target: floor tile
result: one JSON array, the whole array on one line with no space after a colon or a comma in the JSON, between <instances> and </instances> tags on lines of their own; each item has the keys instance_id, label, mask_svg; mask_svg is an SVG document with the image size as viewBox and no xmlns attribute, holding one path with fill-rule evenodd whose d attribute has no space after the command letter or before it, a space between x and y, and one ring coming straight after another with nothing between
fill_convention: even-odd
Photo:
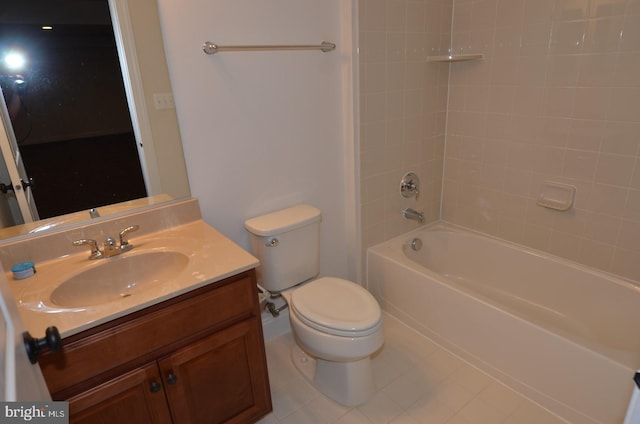
<instances>
[{"instance_id":1,"label":"floor tile","mask_svg":"<svg viewBox=\"0 0 640 424\"><path fill-rule=\"evenodd\" d=\"M290 333L279 336L266 342L267 358L274 411L258 423L263 424L486 424L562 424L562 420L437 345L390 316L384 315L385 346L372 357L376 390L372 398L366 404L351 408L339 404L321 394L300 374L291 361L290 351L295 341Z\"/></svg>"}]
</instances>

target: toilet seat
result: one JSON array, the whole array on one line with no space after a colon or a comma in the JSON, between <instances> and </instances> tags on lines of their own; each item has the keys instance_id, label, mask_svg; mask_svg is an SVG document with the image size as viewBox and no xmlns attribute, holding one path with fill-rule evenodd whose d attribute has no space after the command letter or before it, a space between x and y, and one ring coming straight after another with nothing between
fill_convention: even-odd
<instances>
[{"instance_id":1,"label":"toilet seat","mask_svg":"<svg viewBox=\"0 0 640 424\"><path fill-rule=\"evenodd\" d=\"M301 321L310 327L329 334L348 337L360 337L372 334L380 329L381 323L381 311L376 299L365 289L357 284L347 280L331 277L322 277L293 290L291 294L291 309Z\"/></svg>"}]
</instances>

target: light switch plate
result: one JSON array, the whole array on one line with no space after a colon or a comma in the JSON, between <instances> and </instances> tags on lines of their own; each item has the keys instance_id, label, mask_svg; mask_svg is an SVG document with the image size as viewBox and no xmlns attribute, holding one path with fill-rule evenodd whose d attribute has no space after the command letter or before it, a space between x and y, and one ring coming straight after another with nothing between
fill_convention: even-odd
<instances>
[{"instance_id":1,"label":"light switch plate","mask_svg":"<svg viewBox=\"0 0 640 424\"><path fill-rule=\"evenodd\" d=\"M172 93L154 93L153 96L155 109L159 110L166 109L174 109L175 107L174 99Z\"/></svg>"}]
</instances>

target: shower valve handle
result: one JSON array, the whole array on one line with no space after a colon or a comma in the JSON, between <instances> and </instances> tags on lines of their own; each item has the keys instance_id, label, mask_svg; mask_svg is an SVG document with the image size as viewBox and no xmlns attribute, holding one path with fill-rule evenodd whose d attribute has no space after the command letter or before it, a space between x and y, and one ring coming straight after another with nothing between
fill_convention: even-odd
<instances>
[{"instance_id":1,"label":"shower valve handle","mask_svg":"<svg viewBox=\"0 0 640 424\"><path fill-rule=\"evenodd\" d=\"M404 175L400 183L400 193L404 198L408 198L414 196L416 200L418 200L419 194L419 189L420 181L417 175L412 172L410 172Z\"/></svg>"}]
</instances>

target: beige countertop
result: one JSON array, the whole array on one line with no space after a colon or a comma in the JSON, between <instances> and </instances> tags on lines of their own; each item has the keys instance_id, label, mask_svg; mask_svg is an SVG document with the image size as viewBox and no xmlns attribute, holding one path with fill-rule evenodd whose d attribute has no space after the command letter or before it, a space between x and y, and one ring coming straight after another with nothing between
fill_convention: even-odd
<instances>
[{"instance_id":1,"label":"beige countertop","mask_svg":"<svg viewBox=\"0 0 640 424\"><path fill-rule=\"evenodd\" d=\"M63 338L101 324L225 278L256 267L259 263L257 259L200 219L137 237L132 233L129 240L134 247L131 251L109 258L88 260L89 247L77 248L77 252L36 264L36 275L23 280L15 280L9 271L6 276L15 298L25 327L35 337L42 337L47 326L56 326ZM55 288L70 277L108 261L127 256L139 255L152 251L180 251L189 257L189 264L177 274L165 281L154 283L132 294L107 303L92 306L68 307L57 305L50 300L50 295Z\"/></svg>"}]
</instances>

